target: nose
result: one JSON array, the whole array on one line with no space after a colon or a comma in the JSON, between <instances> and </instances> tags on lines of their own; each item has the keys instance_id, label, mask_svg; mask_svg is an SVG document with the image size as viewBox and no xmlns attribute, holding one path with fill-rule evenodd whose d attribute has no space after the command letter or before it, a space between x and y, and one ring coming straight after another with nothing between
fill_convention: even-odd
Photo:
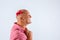
<instances>
[{"instance_id":1,"label":"nose","mask_svg":"<svg viewBox=\"0 0 60 40\"><path fill-rule=\"evenodd\" d=\"M31 15L28 16L31 18Z\"/></svg>"}]
</instances>

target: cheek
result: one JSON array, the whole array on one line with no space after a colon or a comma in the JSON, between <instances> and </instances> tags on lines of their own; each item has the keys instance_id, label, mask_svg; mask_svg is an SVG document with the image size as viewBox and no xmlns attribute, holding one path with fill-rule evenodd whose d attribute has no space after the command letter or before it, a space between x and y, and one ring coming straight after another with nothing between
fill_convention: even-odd
<instances>
[{"instance_id":1,"label":"cheek","mask_svg":"<svg viewBox=\"0 0 60 40\"><path fill-rule=\"evenodd\" d=\"M27 22L29 20L28 16L24 16L20 19L24 22Z\"/></svg>"}]
</instances>

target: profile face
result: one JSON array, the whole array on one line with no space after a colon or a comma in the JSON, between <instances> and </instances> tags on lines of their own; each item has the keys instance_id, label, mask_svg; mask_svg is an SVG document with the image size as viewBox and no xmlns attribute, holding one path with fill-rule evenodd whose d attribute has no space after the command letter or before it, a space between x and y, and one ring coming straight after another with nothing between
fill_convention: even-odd
<instances>
[{"instance_id":1,"label":"profile face","mask_svg":"<svg viewBox=\"0 0 60 40\"><path fill-rule=\"evenodd\" d=\"M26 17L27 23L28 24L32 23L31 22L31 16L28 12L27 15L27 19Z\"/></svg>"},{"instance_id":2,"label":"profile face","mask_svg":"<svg viewBox=\"0 0 60 40\"><path fill-rule=\"evenodd\" d=\"M27 24L30 24L31 22L31 15L28 13L22 14L22 18L21 16L23 22Z\"/></svg>"},{"instance_id":3,"label":"profile face","mask_svg":"<svg viewBox=\"0 0 60 40\"><path fill-rule=\"evenodd\" d=\"M21 23L26 25L31 23L31 17L30 13L26 10L22 10L22 14L20 14L17 16L17 20L23 22Z\"/></svg>"}]
</instances>

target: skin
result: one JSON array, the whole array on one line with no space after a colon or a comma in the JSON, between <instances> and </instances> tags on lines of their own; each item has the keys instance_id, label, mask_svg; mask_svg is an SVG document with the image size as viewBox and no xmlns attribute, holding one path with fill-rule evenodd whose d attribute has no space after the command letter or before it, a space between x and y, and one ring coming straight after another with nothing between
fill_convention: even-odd
<instances>
[{"instance_id":1,"label":"skin","mask_svg":"<svg viewBox=\"0 0 60 40\"><path fill-rule=\"evenodd\" d=\"M32 40L32 32L28 30L26 26L31 23L31 16L27 10L23 9L22 8L23 13L18 15L17 17L16 15L17 20L17 24L21 25L22 29L26 30L27 40Z\"/></svg>"}]
</instances>

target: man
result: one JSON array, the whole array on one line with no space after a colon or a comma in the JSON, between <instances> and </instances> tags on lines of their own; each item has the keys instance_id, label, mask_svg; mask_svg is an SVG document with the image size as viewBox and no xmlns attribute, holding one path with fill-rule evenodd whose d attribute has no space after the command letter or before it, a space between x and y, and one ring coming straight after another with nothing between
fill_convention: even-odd
<instances>
[{"instance_id":1,"label":"man","mask_svg":"<svg viewBox=\"0 0 60 40\"><path fill-rule=\"evenodd\" d=\"M32 40L32 32L28 30L26 26L31 23L31 19L30 21L31 16L28 11L29 10L23 9L19 10L16 14L16 16L17 22L15 22L11 30L10 39L11 40Z\"/></svg>"}]
</instances>

